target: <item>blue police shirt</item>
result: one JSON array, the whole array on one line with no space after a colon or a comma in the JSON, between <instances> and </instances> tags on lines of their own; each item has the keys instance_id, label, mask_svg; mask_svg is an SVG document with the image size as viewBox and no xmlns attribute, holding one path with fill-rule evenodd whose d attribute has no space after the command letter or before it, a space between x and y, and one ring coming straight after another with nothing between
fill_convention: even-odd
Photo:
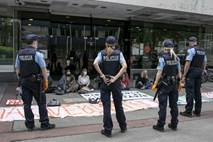
<instances>
[{"instance_id":1,"label":"blue police shirt","mask_svg":"<svg viewBox=\"0 0 213 142\"><path fill-rule=\"evenodd\" d=\"M165 66L165 62L163 57L160 57L158 63L157 70L163 70L164 66ZM181 69L180 62L178 62L178 66L177 64L178 68L178 70L181 71ZM179 59L179 58L176 60L181 61Z\"/></svg>"},{"instance_id":2,"label":"blue police shirt","mask_svg":"<svg viewBox=\"0 0 213 142\"><path fill-rule=\"evenodd\" d=\"M195 50L194 48L191 48L187 50L187 55L185 60L188 61L192 61L193 57L194 56L196 51ZM204 61L205 63L207 60L207 58L205 54Z\"/></svg>"},{"instance_id":3,"label":"blue police shirt","mask_svg":"<svg viewBox=\"0 0 213 142\"><path fill-rule=\"evenodd\" d=\"M40 68L45 68L46 66L46 64L43 58L43 54L39 52L36 52L35 57L35 62L37 62L39 64ZM16 57L16 61L15 66L16 68L20 68L20 61L18 57L18 54Z\"/></svg>"},{"instance_id":4,"label":"blue police shirt","mask_svg":"<svg viewBox=\"0 0 213 142\"><path fill-rule=\"evenodd\" d=\"M95 60L97 60L99 64L103 61L102 60L101 52L99 52ZM124 64L122 63L126 62L124 57L121 51L120 53L120 64Z\"/></svg>"}]
</instances>

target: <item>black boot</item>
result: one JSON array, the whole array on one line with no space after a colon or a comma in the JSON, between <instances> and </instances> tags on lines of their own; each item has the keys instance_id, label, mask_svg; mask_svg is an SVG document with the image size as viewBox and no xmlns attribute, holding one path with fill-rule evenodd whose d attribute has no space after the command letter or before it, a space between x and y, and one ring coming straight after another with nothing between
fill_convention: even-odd
<instances>
[{"instance_id":1,"label":"black boot","mask_svg":"<svg viewBox=\"0 0 213 142\"><path fill-rule=\"evenodd\" d=\"M198 117L200 117L200 113L195 112L197 111L192 111L194 112L192 113Z\"/></svg>"},{"instance_id":2,"label":"black boot","mask_svg":"<svg viewBox=\"0 0 213 142\"><path fill-rule=\"evenodd\" d=\"M180 112L180 115L188 117L192 117L192 114L190 113L188 113L184 111L185 112Z\"/></svg>"},{"instance_id":3,"label":"black boot","mask_svg":"<svg viewBox=\"0 0 213 142\"><path fill-rule=\"evenodd\" d=\"M33 130L35 127L34 123L29 123L25 122L25 126L26 126L29 132L33 131Z\"/></svg>"},{"instance_id":4,"label":"black boot","mask_svg":"<svg viewBox=\"0 0 213 142\"><path fill-rule=\"evenodd\" d=\"M168 127L174 131L177 131L177 127L172 126L170 122L168 125Z\"/></svg>"},{"instance_id":5,"label":"black boot","mask_svg":"<svg viewBox=\"0 0 213 142\"><path fill-rule=\"evenodd\" d=\"M54 129L56 127L55 124L51 124L50 123L46 124L41 124L41 130L45 130Z\"/></svg>"},{"instance_id":6,"label":"black boot","mask_svg":"<svg viewBox=\"0 0 213 142\"><path fill-rule=\"evenodd\" d=\"M111 138L111 134L110 133L106 133L104 129L102 131L101 129L101 134L107 136L105 137Z\"/></svg>"},{"instance_id":7,"label":"black boot","mask_svg":"<svg viewBox=\"0 0 213 142\"><path fill-rule=\"evenodd\" d=\"M29 132L33 131L33 130L35 127L35 125L34 125L30 127L27 127Z\"/></svg>"},{"instance_id":8,"label":"black boot","mask_svg":"<svg viewBox=\"0 0 213 142\"><path fill-rule=\"evenodd\" d=\"M153 129L158 130L156 131L164 132L164 127L161 127L157 125L153 125Z\"/></svg>"},{"instance_id":9,"label":"black boot","mask_svg":"<svg viewBox=\"0 0 213 142\"><path fill-rule=\"evenodd\" d=\"M126 126L125 128L121 128L121 133L125 133L127 130Z\"/></svg>"}]
</instances>

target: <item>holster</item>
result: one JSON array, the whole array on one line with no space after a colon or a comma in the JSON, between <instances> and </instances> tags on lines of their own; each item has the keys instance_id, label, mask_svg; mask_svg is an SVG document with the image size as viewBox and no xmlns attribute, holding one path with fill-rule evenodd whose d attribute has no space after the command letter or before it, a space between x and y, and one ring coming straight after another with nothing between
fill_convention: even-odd
<instances>
[{"instance_id":1,"label":"holster","mask_svg":"<svg viewBox=\"0 0 213 142\"><path fill-rule=\"evenodd\" d=\"M176 77L174 76L166 76L166 78L165 76L163 80L169 85L176 85L177 83L178 82Z\"/></svg>"},{"instance_id":2,"label":"holster","mask_svg":"<svg viewBox=\"0 0 213 142\"><path fill-rule=\"evenodd\" d=\"M43 82L43 78L41 74L36 74L38 75L32 75L32 80L36 82Z\"/></svg>"},{"instance_id":3,"label":"holster","mask_svg":"<svg viewBox=\"0 0 213 142\"><path fill-rule=\"evenodd\" d=\"M25 83L25 84L29 81L33 82L33 85L35 82L36 89L37 90L35 90L37 95L39 96L37 96L39 103L41 101L42 97L42 96L45 92L43 90L43 78L41 74L37 74L35 75L33 74L32 76L28 77L22 77L21 80L22 81L26 82Z\"/></svg>"},{"instance_id":4,"label":"holster","mask_svg":"<svg viewBox=\"0 0 213 142\"><path fill-rule=\"evenodd\" d=\"M42 96L44 91L43 90L43 78L41 74L36 74L38 75L32 75L32 78L33 80L36 84L36 91L38 92L35 92L39 95L37 96L38 98L39 103L42 99Z\"/></svg>"}]
</instances>

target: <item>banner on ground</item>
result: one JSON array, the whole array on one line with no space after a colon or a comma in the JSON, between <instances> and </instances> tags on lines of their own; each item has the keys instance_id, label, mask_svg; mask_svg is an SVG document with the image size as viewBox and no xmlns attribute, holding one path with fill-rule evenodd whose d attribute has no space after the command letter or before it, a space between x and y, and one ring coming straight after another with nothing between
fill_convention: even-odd
<instances>
[{"instance_id":1,"label":"banner on ground","mask_svg":"<svg viewBox=\"0 0 213 142\"><path fill-rule=\"evenodd\" d=\"M205 98L213 99L213 92L205 92L201 94L203 95L201 96L207 97Z\"/></svg>"},{"instance_id":2,"label":"banner on ground","mask_svg":"<svg viewBox=\"0 0 213 142\"><path fill-rule=\"evenodd\" d=\"M213 95L212 97L213 93L212 92L208 92L206 93L202 93L202 102L208 102L213 101ZM186 97L184 94L183 96L179 96L177 104L178 103L180 105L184 104L188 104L186 102Z\"/></svg>"},{"instance_id":3,"label":"banner on ground","mask_svg":"<svg viewBox=\"0 0 213 142\"><path fill-rule=\"evenodd\" d=\"M7 100L6 105L10 106L23 105L23 101L21 100Z\"/></svg>"},{"instance_id":4,"label":"banner on ground","mask_svg":"<svg viewBox=\"0 0 213 142\"><path fill-rule=\"evenodd\" d=\"M54 107L48 107L48 113L49 117L58 117L62 118L70 116L76 117L83 116L89 117L92 116L98 116L103 114L103 110L102 103L96 104L84 103L81 103L77 104L65 104L60 106ZM0 107L0 121L8 121L21 120L25 120L24 115L23 107L19 106L15 107ZM153 108L157 108L158 106L158 102L154 102L150 100L130 100L132 101L127 101L123 102L123 107L125 112L139 110ZM34 114L34 118L37 119L39 119L39 114L38 107L34 105L31 107ZM111 113L114 114L115 112L115 108L113 103L111 103Z\"/></svg>"},{"instance_id":5,"label":"banner on ground","mask_svg":"<svg viewBox=\"0 0 213 142\"><path fill-rule=\"evenodd\" d=\"M137 91L122 91L123 97L124 102L126 100L135 100L146 99L150 100L154 98L153 97L144 93ZM91 93L81 94L81 96L87 100L89 100L89 98L100 98L100 92L96 92L98 93Z\"/></svg>"}]
</instances>

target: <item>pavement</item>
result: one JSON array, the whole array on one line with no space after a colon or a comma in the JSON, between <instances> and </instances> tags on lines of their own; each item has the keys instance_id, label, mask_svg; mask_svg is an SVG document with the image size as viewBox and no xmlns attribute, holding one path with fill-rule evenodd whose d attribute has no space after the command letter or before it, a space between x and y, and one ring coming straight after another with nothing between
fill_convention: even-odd
<instances>
[{"instance_id":1,"label":"pavement","mask_svg":"<svg viewBox=\"0 0 213 142\"><path fill-rule=\"evenodd\" d=\"M52 130L44 131L39 131L40 124L37 119L35 124L37 128L32 132L28 132L25 127L24 121L0 122L0 142L18 141L27 142L53 142L57 141L68 142L89 142L108 141L117 142L121 141L123 142L130 141L134 142L138 141L151 142L159 142L163 141L165 142L176 141L199 142L197 141L209 142L213 141L213 135L209 134L213 129L213 106L212 108L213 102L203 103L201 118L194 116L190 118L179 116L179 120L178 131L173 131L165 125L165 132L161 133L152 129L152 125L156 124L158 116L158 108L128 112L126 114L128 129L127 133L120 133L118 125L116 119L115 115L112 115L113 120L114 124L114 128L112 134L112 138L108 138L100 134L100 130L101 130L103 126L102 122L103 116L83 117L50 118L50 123L55 123L57 128ZM11 99L20 99L20 96L16 96L15 89L17 84L0 84L0 107L5 107L6 100ZM60 96L54 94L48 93L47 96L47 102L53 98L59 100L62 104L69 103L63 100L66 98L80 98L81 96L76 93L72 93ZM201 88L202 92L213 92L213 83L208 82L203 84ZM137 90L153 96L155 92L151 90ZM167 125L170 120L170 111L168 107L167 112ZM179 111L184 111L184 105L179 105ZM185 95L185 90L183 89L180 93L180 95ZM71 102L74 103L82 103L80 102Z\"/></svg>"}]
</instances>

